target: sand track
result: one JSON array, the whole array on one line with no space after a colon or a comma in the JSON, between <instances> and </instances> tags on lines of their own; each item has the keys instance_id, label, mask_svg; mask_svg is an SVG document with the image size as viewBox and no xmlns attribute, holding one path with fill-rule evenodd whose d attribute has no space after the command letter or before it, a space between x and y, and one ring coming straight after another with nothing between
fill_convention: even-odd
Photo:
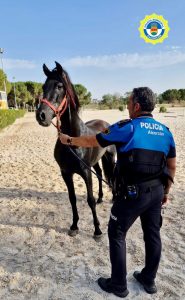
<instances>
[{"instance_id":1,"label":"sand track","mask_svg":"<svg viewBox=\"0 0 185 300\"><path fill-rule=\"evenodd\" d=\"M81 178L75 174L75 185L77 193L79 214L80 218L79 224L80 230L79 235L73 238L69 237L67 232L71 223L72 214L66 187L60 175L60 171L53 157L53 151L56 138L56 132L54 127L43 128L37 124L33 113L29 113L22 119L18 120L11 126L0 132L0 205L1 209L0 220L0 300L20 300L24 299L41 300L90 300L117 299L117 297L105 293L100 290L95 281L100 276L109 276L110 270L108 251L107 226L111 204L111 195L108 189L104 184L104 203L97 207L98 214L103 232L102 241L96 242L92 237L94 231L91 212L87 204L85 186ZM136 283L132 277L133 270L141 268L144 260L143 254L144 250L140 225L138 220L130 231L127 238L128 260L128 287L130 291L128 299L185 299L185 202L185 123L184 110L172 108L170 114L162 115L156 114L157 118L168 125L174 134L177 146L178 169L175 184L171 193L171 202L165 211L162 231L163 247L163 253L157 279L157 283L159 290L158 294L154 296L147 295ZM121 112L113 111L84 111L82 115L84 120L99 118L104 114L104 119L112 123L121 118ZM98 184L97 179L93 176L95 196L97 198Z\"/></svg>"}]
</instances>

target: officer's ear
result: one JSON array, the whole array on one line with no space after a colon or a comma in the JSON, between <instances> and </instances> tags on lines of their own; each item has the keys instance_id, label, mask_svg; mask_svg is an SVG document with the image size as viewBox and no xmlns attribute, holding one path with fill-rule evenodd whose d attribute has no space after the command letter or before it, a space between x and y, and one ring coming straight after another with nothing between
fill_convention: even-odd
<instances>
[{"instance_id":1,"label":"officer's ear","mask_svg":"<svg viewBox=\"0 0 185 300\"><path fill-rule=\"evenodd\" d=\"M137 112L141 111L141 108L140 103L136 102L134 106L134 111Z\"/></svg>"}]
</instances>

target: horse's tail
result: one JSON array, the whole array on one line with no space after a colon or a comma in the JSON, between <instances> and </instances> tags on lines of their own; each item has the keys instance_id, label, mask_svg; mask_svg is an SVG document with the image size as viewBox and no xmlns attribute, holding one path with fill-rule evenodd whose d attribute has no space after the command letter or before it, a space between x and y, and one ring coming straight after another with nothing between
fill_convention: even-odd
<instances>
[{"instance_id":1,"label":"horse's tail","mask_svg":"<svg viewBox=\"0 0 185 300\"><path fill-rule=\"evenodd\" d=\"M116 151L115 146L109 146L106 151L104 155L102 157L102 163L104 174L106 180L109 184L109 185L113 186L114 178L115 159Z\"/></svg>"}]
</instances>

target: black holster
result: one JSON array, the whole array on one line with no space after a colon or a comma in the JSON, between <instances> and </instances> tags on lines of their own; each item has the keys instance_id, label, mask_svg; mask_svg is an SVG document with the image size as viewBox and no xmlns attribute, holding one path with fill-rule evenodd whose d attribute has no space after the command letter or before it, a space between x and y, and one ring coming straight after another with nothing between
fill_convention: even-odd
<instances>
[{"instance_id":1,"label":"black holster","mask_svg":"<svg viewBox=\"0 0 185 300\"><path fill-rule=\"evenodd\" d=\"M115 183L115 188L117 196L120 198L124 197L125 199L132 200L136 200L138 197L139 192L139 188L137 184L127 184L125 183L123 178L122 177L118 178L117 176Z\"/></svg>"}]
</instances>

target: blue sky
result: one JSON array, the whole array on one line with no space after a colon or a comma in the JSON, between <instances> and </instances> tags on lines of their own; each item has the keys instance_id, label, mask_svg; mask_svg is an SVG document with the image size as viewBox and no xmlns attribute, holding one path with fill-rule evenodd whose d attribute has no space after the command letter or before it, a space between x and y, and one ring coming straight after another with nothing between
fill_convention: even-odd
<instances>
[{"instance_id":1,"label":"blue sky","mask_svg":"<svg viewBox=\"0 0 185 300\"><path fill-rule=\"evenodd\" d=\"M34 0L30 1L22 0L0 0L0 14L1 18L0 35L0 47L4 48L3 58L4 70L10 82L14 76L16 81L33 81L44 82L45 78L42 69L43 62L51 69L55 67L54 61L59 61L68 72L73 83L82 83L92 94L93 98L98 98L107 93L124 93L138 86L148 86L158 93L170 88L185 88L185 37L184 33L185 23L184 13L185 9L185 0L96 0L57 0L53 1L43 0ZM140 37L138 29L141 19L153 13L161 15L168 20L170 28L169 37L161 44L154 45L145 43Z\"/></svg>"}]
</instances>

